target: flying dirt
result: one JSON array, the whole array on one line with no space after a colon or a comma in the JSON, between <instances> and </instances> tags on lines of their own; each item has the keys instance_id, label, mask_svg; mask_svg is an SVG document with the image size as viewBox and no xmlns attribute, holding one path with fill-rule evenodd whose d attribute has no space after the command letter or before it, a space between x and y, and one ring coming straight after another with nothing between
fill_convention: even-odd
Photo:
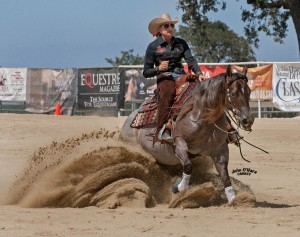
<instances>
[{"instance_id":1,"label":"flying dirt","mask_svg":"<svg viewBox=\"0 0 300 237\"><path fill-rule=\"evenodd\" d=\"M195 208L216 205L226 205L227 201L220 178L214 171L212 163L209 158L195 159L193 177L190 188L179 194L172 194L172 185L180 176L181 166L167 166L158 164L155 159L138 147L134 147L118 140L119 131L109 131L104 128L97 131L70 138L61 143L54 141L48 146L40 147L30 158L28 165L18 177L10 189L7 199L7 203L28 207L81 207L96 206L102 208L135 207L143 207L148 208L163 204L171 208ZM255 206L255 197L251 189L236 179L231 178L237 195L236 199L232 205Z\"/></svg>"}]
</instances>

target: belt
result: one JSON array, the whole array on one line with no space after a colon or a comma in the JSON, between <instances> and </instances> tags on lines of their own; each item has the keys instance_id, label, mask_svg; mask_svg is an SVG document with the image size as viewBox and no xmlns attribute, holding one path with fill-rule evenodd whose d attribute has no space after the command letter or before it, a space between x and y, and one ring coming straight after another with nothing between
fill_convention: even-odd
<instances>
[{"instance_id":1,"label":"belt","mask_svg":"<svg viewBox=\"0 0 300 237\"><path fill-rule=\"evenodd\" d=\"M186 71L185 73L184 68L174 67L176 68L171 68L170 71L171 72L178 74L186 74Z\"/></svg>"}]
</instances>

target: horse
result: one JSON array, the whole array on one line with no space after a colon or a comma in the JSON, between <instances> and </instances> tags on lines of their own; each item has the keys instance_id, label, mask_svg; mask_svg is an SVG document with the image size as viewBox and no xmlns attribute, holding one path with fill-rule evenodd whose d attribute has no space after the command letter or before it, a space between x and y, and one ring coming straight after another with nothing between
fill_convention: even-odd
<instances>
[{"instance_id":1,"label":"horse","mask_svg":"<svg viewBox=\"0 0 300 237\"><path fill-rule=\"evenodd\" d=\"M158 163L165 165L171 165L182 164L183 174L180 180L175 183L173 187L173 193L181 192L189 187L189 182L192 171L192 159L201 156L210 156L221 179L229 203L234 200L235 195L228 172L229 150L227 138L229 133L227 128L228 122L228 117L227 113L231 113L235 117L235 121L239 127L249 132L254 122L254 118L251 114L249 103L251 91L247 83L247 67L244 67L242 74L237 72L232 73L230 65L228 66L226 72L209 79L202 81L195 81L196 85L182 105L179 113L175 120L172 135L174 139L173 143L168 144L157 142L153 145L153 141L149 138L149 134L153 134L155 130L155 126L136 128L131 128L131 123L139 111L136 110L131 113L125 121L120 133L120 138L132 144L139 144L144 150L152 155Z\"/></svg>"}]
</instances>

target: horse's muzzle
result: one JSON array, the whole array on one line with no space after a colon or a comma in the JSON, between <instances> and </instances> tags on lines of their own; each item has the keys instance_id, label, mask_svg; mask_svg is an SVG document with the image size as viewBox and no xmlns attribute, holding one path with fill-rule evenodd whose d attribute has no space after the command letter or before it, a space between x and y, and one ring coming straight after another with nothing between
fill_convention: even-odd
<instances>
[{"instance_id":1,"label":"horse's muzzle","mask_svg":"<svg viewBox=\"0 0 300 237\"><path fill-rule=\"evenodd\" d=\"M240 123L241 121L241 125L243 128L244 129L248 131L249 131L253 130L251 128L254 122L254 118L252 115L247 117L246 116L242 117Z\"/></svg>"}]
</instances>

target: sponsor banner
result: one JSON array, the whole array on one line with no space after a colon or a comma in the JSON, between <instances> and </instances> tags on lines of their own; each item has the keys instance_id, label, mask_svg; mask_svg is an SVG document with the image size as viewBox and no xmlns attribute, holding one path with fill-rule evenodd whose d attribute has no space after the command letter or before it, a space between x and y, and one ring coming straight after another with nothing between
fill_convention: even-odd
<instances>
[{"instance_id":1,"label":"sponsor banner","mask_svg":"<svg viewBox=\"0 0 300 237\"><path fill-rule=\"evenodd\" d=\"M216 76L222 73L225 73L226 71L226 66L220 65L199 65L199 67L206 78L211 78ZM184 70L187 72L192 73L191 69L189 72L188 67L188 65L186 64L184 64Z\"/></svg>"},{"instance_id":2,"label":"sponsor banner","mask_svg":"<svg viewBox=\"0 0 300 237\"><path fill-rule=\"evenodd\" d=\"M53 112L55 109L57 104L60 103L61 107L61 114L66 115L72 115L74 111L74 108L76 96L77 69L28 69L27 77L26 96L26 111L37 113L46 113Z\"/></svg>"},{"instance_id":3,"label":"sponsor banner","mask_svg":"<svg viewBox=\"0 0 300 237\"><path fill-rule=\"evenodd\" d=\"M156 77L146 78L143 77L143 67L129 67L123 68L121 67L119 68L120 72L121 91L120 96L120 107L123 107L124 103L124 102L137 101L143 101L147 98L154 95L154 91L156 88Z\"/></svg>"},{"instance_id":4,"label":"sponsor banner","mask_svg":"<svg viewBox=\"0 0 300 237\"><path fill-rule=\"evenodd\" d=\"M273 85L274 95L273 100L274 106L283 111L296 112L300 111L300 63L275 63L273 66Z\"/></svg>"},{"instance_id":5,"label":"sponsor banner","mask_svg":"<svg viewBox=\"0 0 300 237\"><path fill-rule=\"evenodd\" d=\"M222 65L201 65L199 66L201 70L206 78L211 78L216 76L222 73L225 73L226 71L226 67Z\"/></svg>"},{"instance_id":6,"label":"sponsor banner","mask_svg":"<svg viewBox=\"0 0 300 237\"><path fill-rule=\"evenodd\" d=\"M78 110L85 110L91 112L95 112L95 114L106 116L117 116L119 105L120 83L120 79L119 75L118 68L90 68L86 69L78 69Z\"/></svg>"},{"instance_id":7,"label":"sponsor banner","mask_svg":"<svg viewBox=\"0 0 300 237\"><path fill-rule=\"evenodd\" d=\"M272 64L268 64L270 65L260 66L261 67L248 68L247 74L248 80L249 78L248 84L251 90L251 94L250 96L251 100L272 100L273 96L272 79ZM237 66L234 65L233 68L239 72L243 72L243 67Z\"/></svg>"},{"instance_id":8,"label":"sponsor banner","mask_svg":"<svg viewBox=\"0 0 300 237\"><path fill-rule=\"evenodd\" d=\"M26 85L27 69L25 68L0 68L0 100L7 101L25 101L26 99Z\"/></svg>"}]
</instances>

